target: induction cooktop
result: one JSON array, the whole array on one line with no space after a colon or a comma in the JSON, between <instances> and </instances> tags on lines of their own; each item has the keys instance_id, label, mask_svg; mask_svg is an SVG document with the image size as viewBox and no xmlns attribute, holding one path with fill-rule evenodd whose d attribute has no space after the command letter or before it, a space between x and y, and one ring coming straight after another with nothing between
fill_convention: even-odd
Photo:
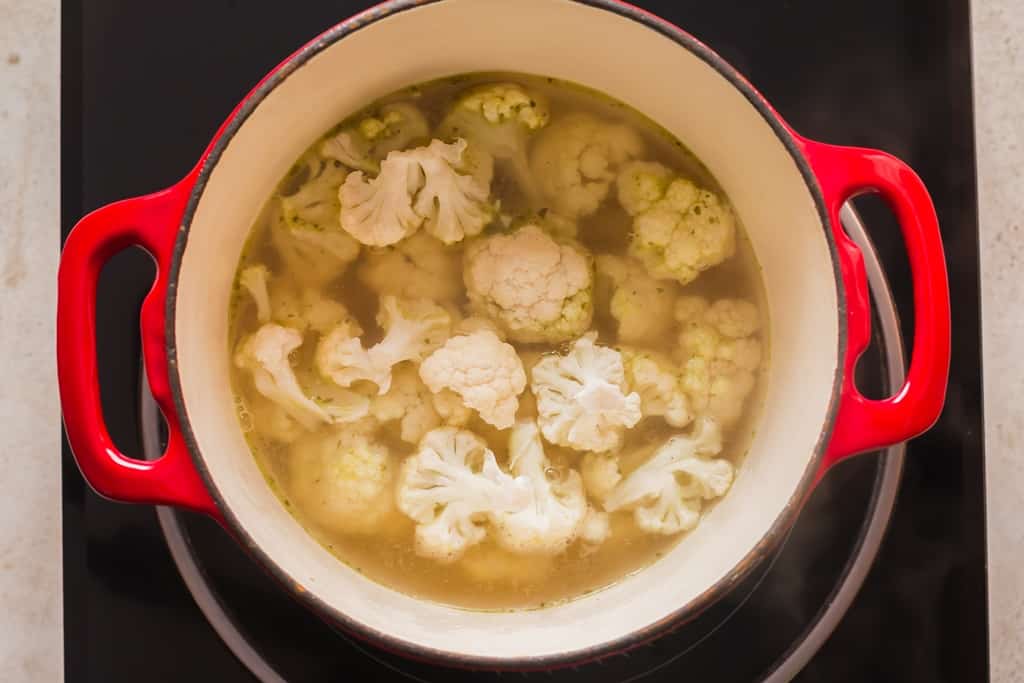
<instances>
[{"instance_id":1,"label":"induction cooktop","mask_svg":"<svg viewBox=\"0 0 1024 683\"><path fill-rule=\"evenodd\" d=\"M830 142L878 147L901 156L920 173L935 199L947 251L954 325L951 382L945 411L933 431L902 448L849 460L828 474L781 550L732 593L699 619L649 646L593 666L525 677L553 681L699 680L904 681L981 681L988 677L978 267L968 3L962 0L912 0L821 3L815 0L721 0L714 2L637 2L697 35L743 72L802 134ZM284 595L212 521L190 514L107 502L85 486L65 444L63 460L65 667L67 681L236 681L393 680L450 681L522 678L520 674L465 673L406 662L335 632ZM371 3L350 1L285 3L264 0L156 3L115 0L65 0L62 19L62 236L86 212L111 201L165 187L187 172L227 113L263 74L310 37ZM159 449L160 426L139 375L138 307L154 275L147 256L130 249L109 262L99 284L97 314L100 378L106 419L114 440L126 453L141 454ZM911 341L910 281L898 229L882 202L865 197L844 212L844 224L868 249L876 308L875 343L859 369L859 385L879 396L902 372L902 344Z\"/></svg>"}]
</instances>

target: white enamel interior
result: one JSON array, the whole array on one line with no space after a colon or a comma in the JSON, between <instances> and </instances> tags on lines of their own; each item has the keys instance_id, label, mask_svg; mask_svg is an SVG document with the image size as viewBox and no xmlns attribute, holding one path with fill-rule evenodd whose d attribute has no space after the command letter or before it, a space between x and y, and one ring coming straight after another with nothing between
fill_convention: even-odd
<instances>
[{"instance_id":1,"label":"white enamel interior","mask_svg":"<svg viewBox=\"0 0 1024 683\"><path fill-rule=\"evenodd\" d=\"M828 417L838 347L837 296L830 251L812 197L791 157L760 113L720 74L682 46L635 21L604 10L562 0L447 0L399 13L365 27L331 45L275 88L240 128L212 172L195 214L181 264L174 325L183 397L191 427L214 484L255 545L297 583L352 620L374 630L423 647L480 658L527 658L566 654L615 640L660 621L730 574L764 536L788 503L807 467ZM332 124L366 103L401 86L454 73L480 70L524 71L554 76L594 87L636 107L673 132L703 160L728 193L750 235L764 273L771 319L771 363L766 405L753 447L730 494L664 559L608 589L561 606L517 613L475 613L410 598L373 582L338 562L303 531L266 486L246 445L232 409L226 341L229 290L242 245L262 203L299 153Z\"/></svg>"}]
</instances>

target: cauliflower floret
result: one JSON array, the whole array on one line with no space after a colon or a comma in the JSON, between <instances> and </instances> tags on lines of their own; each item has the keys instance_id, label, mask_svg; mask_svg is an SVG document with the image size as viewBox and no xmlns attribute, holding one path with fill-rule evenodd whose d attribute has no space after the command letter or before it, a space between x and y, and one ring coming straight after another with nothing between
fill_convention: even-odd
<instances>
[{"instance_id":1,"label":"cauliflower floret","mask_svg":"<svg viewBox=\"0 0 1024 683\"><path fill-rule=\"evenodd\" d=\"M481 583L519 586L537 583L550 575L555 567L555 559L550 556L533 554L529 555L517 554L507 551L488 542L469 548L459 561L458 566L473 580Z\"/></svg>"},{"instance_id":2,"label":"cauliflower floret","mask_svg":"<svg viewBox=\"0 0 1024 683\"><path fill-rule=\"evenodd\" d=\"M425 178L425 183L416 198L414 210L425 219L424 230L446 244L452 244L480 233L493 217L493 208L488 202L490 190L490 172L486 173L488 182L481 182L479 175L475 173L470 160L464 160L467 142L460 139L449 145L439 140L432 141L426 150L421 150L420 162Z\"/></svg>"},{"instance_id":3,"label":"cauliflower floret","mask_svg":"<svg viewBox=\"0 0 1024 683\"><path fill-rule=\"evenodd\" d=\"M239 284L251 297L256 307L257 321L261 324L271 321L271 306L268 283L270 275L266 265L258 264L244 268L239 277Z\"/></svg>"},{"instance_id":4,"label":"cauliflower floret","mask_svg":"<svg viewBox=\"0 0 1024 683\"><path fill-rule=\"evenodd\" d=\"M458 559L467 548L482 541L488 533L484 524L497 513L521 511L530 501L530 484L525 478L514 478L500 469L493 454L482 439L471 432L450 427L443 427L428 432L420 443L419 450L403 462L399 478L396 498L399 509L417 524L415 532L415 550L419 555L443 562L452 562Z\"/></svg>"},{"instance_id":5,"label":"cauliflower floret","mask_svg":"<svg viewBox=\"0 0 1024 683\"><path fill-rule=\"evenodd\" d=\"M298 508L313 521L332 531L354 533L368 533L376 531L381 522L394 511L393 490L396 466L386 446L366 434L335 428L306 436L292 445L287 460L289 493Z\"/></svg>"},{"instance_id":6,"label":"cauliflower floret","mask_svg":"<svg viewBox=\"0 0 1024 683\"><path fill-rule=\"evenodd\" d=\"M619 349L623 359L627 382L630 389L638 393L641 399L641 409L644 417L662 416L669 425L676 427L684 427L693 419L688 398L682 386L680 371L669 358L656 352L624 347Z\"/></svg>"},{"instance_id":7,"label":"cauliflower floret","mask_svg":"<svg viewBox=\"0 0 1024 683\"><path fill-rule=\"evenodd\" d=\"M286 181L286 188L289 184L295 191L283 188L278 195L284 223L287 228L315 232L338 231L338 191L348 174L347 170L338 163L307 156L294 173L290 182Z\"/></svg>"},{"instance_id":8,"label":"cauliflower floret","mask_svg":"<svg viewBox=\"0 0 1024 683\"><path fill-rule=\"evenodd\" d=\"M546 439L551 443L576 449L600 452L614 450L620 445L624 430L634 426L641 418L641 399L637 393L628 393L621 354L616 350L595 345L596 333L591 332L577 339L566 355L544 356L533 369L531 387L537 399L540 427Z\"/></svg>"},{"instance_id":9,"label":"cauliflower floret","mask_svg":"<svg viewBox=\"0 0 1024 683\"><path fill-rule=\"evenodd\" d=\"M345 422L355 421L368 412L368 402L363 403L354 398L343 406L320 405L304 393L289 362L289 355L303 343L302 334L296 330L268 323L246 338L239 344L234 357L235 366L251 373L254 385L258 392L281 407L289 416L307 429L313 429L322 423Z\"/></svg>"},{"instance_id":10,"label":"cauliflower floret","mask_svg":"<svg viewBox=\"0 0 1024 683\"><path fill-rule=\"evenodd\" d=\"M427 232L447 244L478 234L494 215L488 202L491 174L486 164L466 154L466 142L460 139L449 145L434 139L428 146L405 151L392 151L382 163L380 172L373 180L367 180L361 170L350 173L339 191L341 226L361 243L372 246L388 246L408 237L424 224Z\"/></svg>"},{"instance_id":11,"label":"cauliflower floret","mask_svg":"<svg viewBox=\"0 0 1024 683\"><path fill-rule=\"evenodd\" d=\"M761 362L761 342L753 336L761 329L757 307L749 302L737 299L723 299L710 304L701 297L681 297L676 306L676 318L682 324L677 355L681 364L681 385L689 397L692 410L697 414L712 416L724 427L729 427L740 418L747 398L756 384L755 374Z\"/></svg>"},{"instance_id":12,"label":"cauliflower floret","mask_svg":"<svg viewBox=\"0 0 1024 683\"><path fill-rule=\"evenodd\" d=\"M673 436L653 454L651 458L628 475L603 501L604 510L611 512L624 509L633 509L635 523L646 532L670 535L692 529L699 523L703 501L721 497L727 492L733 480L733 467L727 460L712 458L720 453L722 446L720 427L713 419L702 418L690 436Z\"/></svg>"},{"instance_id":13,"label":"cauliflower floret","mask_svg":"<svg viewBox=\"0 0 1024 683\"><path fill-rule=\"evenodd\" d=\"M417 444L427 432L439 426L440 418L432 402L432 394L422 382L415 368L407 363L394 370L391 387L387 393L373 398L370 407L371 414L382 422L400 419L400 438L409 443Z\"/></svg>"},{"instance_id":14,"label":"cauliflower floret","mask_svg":"<svg viewBox=\"0 0 1024 683\"><path fill-rule=\"evenodd\" d=\"M429 124L416 106L406 102L396 102L383 105L372 115L364 117L357 123L343 128L340 132L324 141L320 147L320 155L339 161L348 167L376 175L380 168L380 162L392 151L401 150L426 141L429 137Z\"/></svg>"},{"instance_id":15,"label":"cauliflower floret","mask_svg":"<svg viewBox=\"0 0 1024 683\"><path fill-rule=\"evenodd\" d=\"M584 545L585 552L591 552L604 542L611 534L610 515L606 513L588 505L586 514L580 526L579 535L580 539Z\"/></svg>"},{"instance_id":16,"label":"cauliflower floret","mask_svg":"<svg viewBox=\"0 0 1024 683\"><path fill-rule=\"evenodd\" d=\"M336 423L345 423L345 429L352 431L354 423L361 422L376 425L376 420L370 412L370 399L363 393L341 387L329 379L325 378L308 364L304 364L296 370L296 376L306 395L330 414L334 415Z\"/></svg>"},{"instance_id":17,"label":"cauliflower floret","mask_svg":"<svg viewBox=\"0 0 1024 683\"><path fill-rule=\"evenodd\" d=\"M760 322L758 310L753 303L740 299L720 299L709 306L704 315L704 320L715 328L723 335L727 337L737 339L751 336L759 330Z\"/></svg>"},{"instance_id":18,"label":"cauliflower floret","mask_svg":"<svg viewBox=\"0 0 1024 683\"><path fill-rule=\"evenodd\" d=\"M735 253L735 218L730 207L715 193L698 187L689 180L679 177L669 180L669 170L659 164L643 162L624 166L618 177L620 204L633 215L633 232L628 251L642 262L652 276L658 279L674 279L684 285L692 281L702 272L730 258Z\"/></svg>"},{"instance_id":19,"label":"cauliflower floret","mask_svg":"<svg viewBox=\"0 0 1024 683\"><path fill-rule=\"evenodd\" d=\"M360 244L340 228L339 216L340 205L337 193L348 171L332 163L312 158L305 163L305 179L296 192L288 195L278 195L279 205L277 215L271 219L271 240L287 271L306 285L318 287L339 277L359 254Z\"/></svg>"},{"instance_id":20,"label":"cauliflower floret","mask_svg":"<svg viewBox=\"0 0 1024 683\"><path fill-rule=\"evenodd\" d=\"M500 546L514 553L555 555L565 550L577 536L587 508L583 486L579 473L570 469L549 478L548 473L552 468L544 450L536 422L531 420L516 422L509 439L509 460L511 472L519 477L525 477L529 481L530 503L519 511L497 513L494 519L494 535Z\"/></svg>"},{"instance_id":21,"label":"cauliflower floret","mask_svg":"<svg viewBox=\"0 0 1024 683\"><path fill-rule=\"evenodd\" d=\"M499 323L513 341L529 343L566 341L584 332L592 321L592 270L589 257L581 247L568 243L559 244L536 225L527 225L508 235L498 234L476 241L467 248L464 265L464 279L472 307Z\"/></svg>"},{"instance_id":22,"label":"cauliflower floret","mask_svg":"<svg viewBox=\"0 0 1024 683\"><path fill-rule=\"evenodd\" d=\"M432 392L449 389L460 396L465 404L477 411L484 421L500 429L512 427L518 405L518 396L526 387L526 376L515 349L488 329L469 334L454 336L422 362L419 372L423 381Z\"/></svg>"},{"instance_id":23,"label":"cauliflower floret","mask_svg":"<svg viewBox=\"0 0 1024 683\"><path fill-rule=\"evenodd\" d=\"M591 453L584 454L580 466L580 470L585 489L590 496L598 500L603 499L622 480L618 459L613 455L602 453Z\"/></svg>"},{"instance_id":24,"label":"cauliflower floret","mask_svg":"<svg viewBox=\"0 0 1024 683\"><path fill-rule=\"evenodd\" d=\"M702 322L709 307L709 303L706 298L696 295L687 295L680 295L675 302L674 311L674 317L681 324L685 325L697 322Z\"/></svg>"},{"instance_id":25,"label":"cauliflower floret","mask_svg":"<svg viewBox=\"0 0 1024 683\"><path fill-rule=\"evenodd\" d=\"M678 289L675 283L652 278L641 263L611 255L600 255L595 258L598 288L607 290L608 311L617 323L618 338L620 342L632 344L648 344L657 343L667 338L673 326L673 308Z\"/></svg>"},{"instance_id":26,"label":"cauliflower floret","mask_svg":"<svg viewBox=\"0 0 1024 683\"><path fill-rule=\"evenodd\" d=\"M346 324L355 329L359 327L358 323L343 304L325 296L319 291L307 288L302 292L303 316L307 323L309 329L319 334L324 334L340 325Z\"/></svg>"},{"instance_id":27,"label":"cauliflower floret","mask_svg":"<svg viewBox=\"0 0 1024 683\"><path fill-rule=\"evenodd\" d=\"M622 165L616 182L618 202L629 215L634 216L650 209L664 197L666 190L672 181L675 174L668 167L658 162L634 161Z\"/></svg>"},{"instance_id":28,"label":"cauliflower floret","mask_svg":"<svg viewBox=\"0 0 1024 683\"><path fill-rule=\"evenodd\" d=\"M367 180L361 171L352 172L346 178L339 191L340 205L340 220L342 228L360 243L372 246L386 246L396 243L414 233L423 224L423 218L413 208L414 198L423 185L423 173L416 155L409 152L390 152L382 163L379 174L373 180Z\"/></svg>"},{"instance_id":29,"label":"cauliflower floret","mask_svg":"<svg viewBox=\"0 0 1024 683\"><path fill-rule=\"evenodd\" d=\"M238 402L238 416L244 433L254 433L260 437L277 443L290 444L308 432L304 427L277 404L267 399L259 393L254 393L245 399L244 403Z\"/></svg>"},{"instance_id":30,"label":"cauliflower floret","mask_svg":"<svg viewBox=\"0 0 1024 683\"><path fill-rule=\"evenodd\" d=\"M319 290L307 287L298 290L282 281L278 281L271 286L270 297L271 319L282 326L290 327L302 332L309 330L323 335L342 324L348 325L351 332L355 337L363 333L359 325L343 304L327 297Z\"/></svg>"},{"instance_id":31,"label":"cauliflower floret","mask_svg":"<svg viewBox=\"0 0 1024 683\"><path fill-rule=\"evenodd\" d=\"M474 87L460 97L441 123L437 134L447 139L462 138L508 168L524 196L530 204L536 205L538 193L535 181L530 171L526 152L530 135L547 124L549 117L547 106L539 96L528 92L520 85L513 83L495 83Z\"/></svg>"},{"instance_id":32,"label":"cauliflower floret","mask_svg":"<svg viewBox=\"0 0 1024 683\"><path fill-rule=\"evenodd\" d=\"M391 247L369 250L357 269L358 278L370 289L380 295L392 295L402 297L422 297L438 302L454 301L460 294L462 286L459 254L424 232L419 232Z\"/></svg>"},{"instance_id":33,"label":"cauliflower floret","mask_svg":"<svg viewBox=\"0 0 1024 683\"><path fill-rule=\"evenodd\" d=\"M378 385L378 393L384 394L390 389L393 366L404 361L419 362L445 342L450 332L450 315L443 307L424 299L399 299L393 296L383 296L381 300L377 321L385 331L384 339L368 349L364 348L360 339L354 336L350 325L342 324L322 338L317 348L315 361L319 372L341 386L347 387L360 380L370 381Z\"/></svg>"},{"instance_id":34,"label":"cauliflower floret","mask_svg":"<svg viewBox=\"0 0 1024 683\"><path fill-rule=\"evenodd\" d=\"M311 287L320 287L340 277L351 262L355 260L359 252L359 244L348 235L338 230L320 231L310 229L290 228L282 229L274 229L274 241L275 247L282 258L288 271L300 282Z\"/></svg>"},{"instance_id":35,"label":"cauliflower floret","mask_svg":"<svg viewBox=\"0 0 1024 683\"><path fill-rule=\"evenodd\" d=\"M545 128L538 137L531 152L530 165L544 200L559 213L569 218L575 219L595 212L606 197L620 165L641 155L644 150L644 143L637 133L628 126L607 122L585 113L576 113L567 116Z\"/></svg>"},{"instance_id":36,"label":"cauliflower floret","mask_svg":"<svg viewBox=\"0 0 1024 683\"><path fill-rule=\"evenodd\" d=\"M465 404L461 396L448 389L444 389L432 395L432 404L444 424L457 427L463 427L472 419L474 410Z\"/></svg>"}]
</instances>

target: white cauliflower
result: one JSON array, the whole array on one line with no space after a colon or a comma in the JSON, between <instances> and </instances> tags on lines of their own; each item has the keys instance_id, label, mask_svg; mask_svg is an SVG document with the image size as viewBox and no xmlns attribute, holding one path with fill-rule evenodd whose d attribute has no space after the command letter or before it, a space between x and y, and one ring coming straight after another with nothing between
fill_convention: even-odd
<instances>
[{"instance_id":1,"label":"white cauliflower","mask_svg":"<svg viewBox=\"0 0 1024 683\"><path fill-rule=\"evenodd\" d=\"M633 217L652 208L662 200L675 175L671 169L661 163L644 161L633 161L623 165L616 180L618 200L623 209Z\"/></svg>"},{"instance_id":2,"label":"white cauliflower","mask_svg":"<svg viewBox=\"0 0 1024 683\"><path fill-rule=\"evenodd\" d=\"M287 482L291 499L301 511L313 521L330 530L345 533L370 533L376 531L382 521L394 511L394 482L396 466L386 446L367 434L342 428L333 428L307 436L292 445L286 460L289 476Z\"/></svg>"},{"instance_id":3,"label":"white cauliflower","mask_svg":"<svg viewBox=\"0 0 1024 683\"><path fill-rule=\"evenodd\" d=\"M421 156L421 165L426 181L416 198L414 209L425 219L424 230L446 244L452 244L480 233L493 217L493 208L488 202L490 187L490 173L486 183L482 182L469 163L463 160L466 149L466 141L458 140L450 146L435 139Z\"/></svg>"},{"instance_id":4,"label":"white cauliflower","mask_svg":"<svg viewBox=\"0 0 1024 683\"><path fill-rule=\"evenodd\" d=\"M369 250L358 265L357 276L368 288L380 295L391 295L409 298L424 298L439 302L448 302L457 299L462 290L460 259L459 254L424 232L418 232L390 247Z\"/></svg>"},{"instance_id":5,"label":"white cauliflower","mask_svg":"<svg viewBox=\"0 0 1024 683\"><path fill-rule=\"evenodd\" d=\"M391 152L424 143L429 137L429 124L415 105L407 102L397 102L382 105L377 111L346 127L324 141L320 147L320 154L327 158L336 160L350 168L375 175L380 169L380 162Z\"/></svg>"},{"instance_id":6,"label":"white cauliflower","mask_svg":"<svg viewBox=\"0 0 1024 683\"><path fill-rule=\"evenodd\" d=\"M551 443L580 450L601 452L614 450L619 446L625 429L632 427L641 419L641 399L637 393L628 393L621 354L616 350L595 345L596 333L591 332L577 339L565 355L544 356L533 368L531 388L537 400L540 427L546 439Z\"/></svg>"},{"instance_id":7,"label":"white cauliflower","mask_svg":"<svg viewBox=\"0 0 1024 683\"><path fill-rule=\"evenodd\" d=\"M604 542L611 534L610 518L608 513L588 505L586 514L580 526L579 536L586 550L591 552Z\"/></svg>"},{"instance_id":8,"label":"white cauliflower","mask_svg":"<svg viewBox=\"0 0 1024 683\"><path fill-rule=\"evenodd\" d=\"M530 159L531 168L538 181L540 193L551 208L566 217L573 219L594 213L605 199L621 165L643 154L644 142L631 127L601 120L588 113L575 113L564 117L544 129L534 143Z\"/></svg>"},{"instance_id":9,"label":"white cauliflower","mask_svg":"<svg viewBox=\"0 0 1024 683\"><path fill-rule=\"evenodd\" d=\"M419 229L424 219L412 208L415 197L423 184L423 174L416 155L409 152L390 152L382 163L379 174L371 180L367 180L361 171L349 173L339 191L340 205L340 222L343 229L362 244L373 246L389 246L409 236Z\"/></svg>"},{"instance_id":10,"label":"white cauliflower","mask_svg":"<svg viewBox=\"0 0 1024 683\"><path fill-rule=\"evenodd\" d=\"M486 584L499 584L517 586L534 584L548 577L555 568L555 557L534 554L528 555L512 553L489 542L470 547L459 561L458 566L471 580Z\"/></svg>"},{"instance_id":11,"label":"white cauliflower","mask_svg":"<svg viewBox=\"0 0 1024 683\"><path fill-rule=\"evenodd\" d=\"M673 307L679 289L674 282L653 279L640 262L611 255L600 255L595 258L598 290L607 292L600 300L607 301L608 312L616 322L619 342L630 344L658 344L668 338L673 326Z\"/></svg>"},{"instance_id":12,"label":"white cauliflower","mask_svg":"<svg viewBox=\"0 0 1024 683\"><path fill-rule=\"evenodd\" d=\"M464 278L471 305L474 309L498 322L513 341L529 343L567 341L584 332L590 325L593 316L592 295L593 278L589 256L578 246L568 243L560 244L536 225L527 225L512 233L494 235L474 242L467 248L464 264Z\"/></svg>"},{"instance_id":13,"label":"white cauliflower","mask_svg":"<svg viewBox=\"0 0 1024 683\"><path fill-rule=\"evenodd\" d=\"M619 174L618 185L620 204L634 216L629 252L642 262L652 276L658 279L674 279L684 285L692 281L702 272L723 262L734 254L736 243L735 217L730 207L715 193L698 187L688 179L673 176L667 168L651 161L626 165Z\"/></svg>"},{"instance_id":14,"label":"white cauliflower","mask_svg":"<svg viewBox=\"0 0 1024 683\"><path fill-rule=\"evenodd\" d=\"M611 454L590 452L583 455L580 466L580 471L585 488L588 494L595 499L602 500L622 479L618 458Z\"/></svg>"},{"instance_id":15,"label":"white cauliflower","mask_svg":"<svg viewBox=\"0 0 1024 683\"><path fill-rule=\"evenodd\" d=\"M511 473L529 482L530 497L529 504L521 510L500 512L494 516L494 536L501 547L514 553L555 555L565 550L576 538L587 509L587 503L579 473L569 468L549 479L548 472L553 469L545 453L536 421L519 421L512 430L509 442L509 460Z\"/></svg>"},{"instance_id":16,"label":"white cauliflower","mask_svg":"<svg viewBox=\"0 0 1024 683\"><path fill-rule=\"evenodd\" d=\"M681 364L681 384L688 395L693 413L713 417L724 427L729 427L741 417L746 400L756 384L756 372L761 362L761 343L755 336L761 327L757 308L750 302L738 299L723 299L709 305L702 297L684 296L676 304L676 318L682 324L677 355Z\"/></svg>"},{"instance_id":17,"label":"white cauliflower","mask_svg":"<svg viewBox=\"0 0 1024 683\"><path fill-rule=\"evenodd\" d=\"M309 330L323 335L342 324L348 325L354 337L363 334L359 324L343 304L324 295L320 290L308 287L298 289L289 285L286 281L277 281L272 284L269 297L272 320L280 325L293 328L301 332Z\"/></svg>"},{"instance_id":18,"label":"white cauliflower","mask_svg":"<svg viewBox=\"0 0 1024 683\"><path fill-rule=\"evenodd\" d=\"M501 165L507 167L527 201L536 205L538 192L527 158L527 147L531 134L548 124L549 114L546 104L538 95L527 92L521 85L513 83L494 83L477 86L462 94L440 124L437 134L446 139L463 138L472 146L488 154Z\"/></svg>"},{"instance_id":19,"label":"white cauliflower","mask_svg":"<svg viewBox=\"0 0 1024 683\"><path fill-rule=\"evenodd\" d=\"M258 264L244 268L239 276L239 284L250 296L255 304L257 321L261 324L269 322L271 318L271 305L268 285L270 276L268 268L264 265Z\"/></svg>"},{"instance_id":20,"label":"white cauliflower","mask_svg":"<svg viewBox=\"0 0 1024 683\"><path fill-rule=\"evenodd\" d=\"M443 307L424 299L399 299L393 296L383 296L376 320L385 331L384 339L368 349L364 348L361 339L353 335L351 325L342 324L322 338L317 348L315 362L319 372L345 388L362 380L376 383L380 394L388 393L391 383L393 366L404 361L419 362L446 341L450 332L450 315Z\"/></svg>"},{"instance_id":21,"label":"white cauliflower","mask_svg":"<svg viewBox=\"0 0 1024 683\"><path fill-rule=\"evenodd\" d=\"M325 296L318 290L306 288L302 293L303 317L309 329L321 335L326 333L340 325L346 324L355 329L359 328L358 323L345 306L340 302Z\"/></svg>"},{"instance_id":22,"label":"white cauliflower","mask_svg":"<svg viewBox=\"0 0 1024 683\"><path fill-rule=\"evenodd\" d=\"M299 170L296 177L302 182L292 194L278 194L278 213L271 218L271 240L287 271L304 285L319 287L341 276L359 253L359 243L342 230L338 217L340 208L338 190L348 172L335 163L311 157Z\"/></svg>"},{"instance_id":23,"label":"white cauliflower","mask_svg":"<svg viewBox=\"0 0 1024 683\"><path fill-rule=\"evenodd\" d=\"M419 555L443 562L452 562L458 559L468 547L481 542L487 534L485 523L499 513L521 510L530 502L530 487L526 478L514 478L500 469L493 454L482 439L468 431L444 426L427 433L421 442L418 451L406 459L401 468L396 497L399 509L417 524L415 532L415 550Z\"/></svg>"},{"instance_id":24,"label":"white cauliflower","mask_svg":"<svg viewBox=\"0 0 1024 683\"><path fill-rule=\"evenodd\" d=\"M351 402L336 406L319 404L304 393L289 361L290 354L301 346L303 339L299 331L274 324L269 322L241 341L235 353L234 361L236 366L251 373L254 385L258 392L281 407L289 416L307 429L313 429L322 423L349 422L363 417L368 412L368 402L360 401L353 396Z\"/></svg>"},{"instance_id":25,"label":"white cauliflower","mask_svg":"<svg viewBox=\"0 0 1024 683\"><path fill-rule=\"evenodd\" d=\"M466 405L461 396L448 389L443 389L432 396L432 405L444 424L457 427L464 427L472 418L474 413L473 409Z\"/></svg>"},{"instance_id":26,"label":"white cauliflower","mask_svg":"<svg viewBox=\"0 0 1024 683\"><path fill-rule=\"evenodd\" d=\"M420 377L432 393L448 389L458 395L467 406L477 411L484 421L500 429L506 429L513 424L518 406L518 397L526 387L526 376L521 362L514 348L488 329L452 337L423 361L419 369Z\"/></svg>"},{"instance_id":27,"label":"white cauliflower","mask_svg":"<svg viewBox=\"0 0 1024 683\"><path fill-rule=\"evenodd\" d=\"M433 405L431 393L420 379L415 367L408 364L403 364L393 371L391 387L386 394L374 396L370 405L370 413L381 422L400 420L400 438L408 443L417 444L426 433L440 425L441 420Z\"/></svg>"},{"instance_id":28,"label":"white cauliflower","mask_svg":"<svg viewBox=\"0 0 1024 683\"><path fill-rule=\"evenodd\" d=\"M686 294L677 298L674 307L674 318L681 324L685 326L694 323L703 322L704 316L710 306L709 302L705 297L697 295Z\"/></svg>"},{"instance_id":29,"label":"white cauliflower","mask_svg":"<svg viewBox=\"0 0 1024 683\"><path fill-rule=\"evenodd\" d=\"M391 152L382 163L380 173L369 181L360 170L350 173L339 191L341 226L361 243L372 246L388 246L408 237L423 225L426 231L448 245L479 233L494 215L488 202L491 174L486 164L466 154L466 142L460 139L450 145L435 139L427 147Z\"/></svg>"},{"instance_id":30,"label":"white cauliflower","mask_svg":"<svg viewBox=\"0 0 1024 683\"><path fill-rule=\"evenodd\" d=\"M714 419L701 418L690 436L673 436L645 462L627 476L603 501L603 509L610 512L627 509L633 510L635 523L646 532L670 535L692 529L699 523L703 501L721 497L727 492L733 480L733 467L727 460L713 458L722 450L721 431Z\"/></svg>"},{"instance_id":31,"label":"white cauliflower","mask_svg":"<svg viewBox=\"0 0 1024 683\"><path fill-rule=\"evenodd\" d=\"M243 431L247 433L252 432L261 437L277 443L290 444L308 432L304 427L277 404L257 392L245 398L244 404L239 404L238 409L239 417Z\"/></svg>"},{"instance_id":32,"label":"white cauliflower","mask_svg":"<svg viewBox=\"0 0 1024 683\"><path fill-rule=\"evenodd\" d=\"M669 425L676 427L684 427L691 422L693 417L690 407L690 403L682 384L680 371L671 359L657 352L641 350L629 347L621 347L627 383L630 389L640 395L642 412L645 417L662 416Z\"/></svg>"},{"instance_id":33,"label":"white cauliflower","mask_svg":"<svg viewBox=\"0 0 1024 683\"><path fill-rule=\"evenodd\" d=\"M355 423L378 424L370 411L371 400L363 393L341 387L329 379L324 377L309 363L303 363L296 370L296 376L306 395L330 414L335 415L335 422L344 423L347 430L353 431Z\"/></svg>"},{"instance_id":34,"label":"white cauliflower","mask_svg":"<svg viewBox=\"0 0 1024 683\"><path fill-rule=\"evenodd\" d=\"M760 317L756 306L751 302L740 299L720 299L711 304L704 313L704 321L716 328L725 337L736 339L752 336L760 329Z\"/></svg>"}]
</instances>

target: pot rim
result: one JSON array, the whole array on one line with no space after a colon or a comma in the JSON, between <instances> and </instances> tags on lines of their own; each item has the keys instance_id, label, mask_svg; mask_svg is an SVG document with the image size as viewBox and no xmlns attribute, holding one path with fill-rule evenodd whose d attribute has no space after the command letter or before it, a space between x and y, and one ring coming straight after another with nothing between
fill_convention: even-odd
<instances>
[{"instance_id":1,"label":"pot rim","mask_svg":"<svg viewBox=\"0 0 1024 683\"><path fill-rule=\"evenodd\" d=\"M706 63L741 93L769 125L794 162L811 195L823 229L830 254L837 295L838 343L835 369L826 420L798 486L767 532L725 576L687 603L656 622L612 640L553 655L490 658L427 647L370 627L329 605L286 572L254 540L225 501L208 470L194 434L183 397L176 347L176 293L182 259L195 213L213 169L231 140L270 92L310 60L340 40L380 20L411 9L448 0L386 0L326 30L278 65L249 93L216 134L204 154L174 241L165 305L165 341L172 398L190 458L231 532L293 597L347 632L376 646L407 657L461 668L531 670L558 668L613 656L643 645L694 618L732 589L782 541L814 484L836 422L843 381L843 361L847 352L847 299L835 237L820 185L793 132L754 86L718 54L683 29L647 11L619 0L568 0L575 3L605 11L636 22L668 38Z\"/></svg>"}]
</instances>

